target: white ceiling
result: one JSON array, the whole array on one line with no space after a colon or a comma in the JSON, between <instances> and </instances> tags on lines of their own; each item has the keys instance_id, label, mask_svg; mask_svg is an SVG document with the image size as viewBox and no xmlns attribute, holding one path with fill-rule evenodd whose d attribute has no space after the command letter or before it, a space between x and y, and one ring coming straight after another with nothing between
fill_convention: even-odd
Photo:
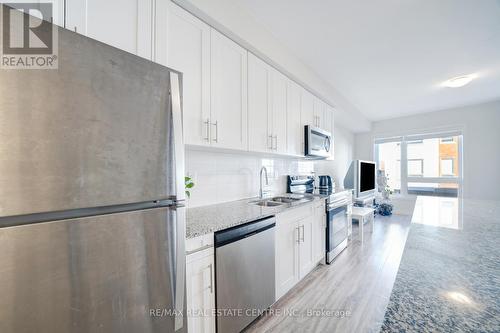
<instances>
[{"instance_id":1,"label":"white ceiling","mask_svg":"<svg viewBox=\"0 0 500 333\"><path fill-rule=\"evenodd\" d=\"M500 0L381 0L375 1L355 0L237 0L242 9L247 11L303 62L342 93L372 121L500 99ZM452 89L439 86L444 81L453 77L477 72L478 78L465 87Z\"/></svg>"}]
</instances>

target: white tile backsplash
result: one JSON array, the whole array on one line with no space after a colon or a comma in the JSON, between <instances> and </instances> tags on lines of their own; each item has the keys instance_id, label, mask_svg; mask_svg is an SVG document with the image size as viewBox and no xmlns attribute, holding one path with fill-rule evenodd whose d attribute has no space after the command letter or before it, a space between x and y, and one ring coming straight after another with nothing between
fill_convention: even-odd
<instances>
[{"instance_id":1,"label":"white tile backsplash","mask_svg":"<svg viewBox=\"0 0 500 333\"><path fill-rule=\"evenodd\" d=\"M263 156L246 152L234 153L194 150L187 148L186 153L186 174L192 178L195 185L191 190L191 196L188 202L188 207L195 207L248 198L258 196L259 188L259 173L262 166L268 168L269 184L265 189L275 194L286 192L286 174L311 174L314 170L314 162L305 160Z\"/></svg>"}]
</instances>

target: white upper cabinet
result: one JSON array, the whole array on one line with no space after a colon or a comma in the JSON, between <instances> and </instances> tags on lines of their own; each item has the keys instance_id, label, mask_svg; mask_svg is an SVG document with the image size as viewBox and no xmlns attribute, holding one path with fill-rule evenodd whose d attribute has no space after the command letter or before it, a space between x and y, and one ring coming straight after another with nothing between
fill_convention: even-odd
<instances>
[{"instance_id":1,"label":"white upper cabinet","mask_svg":"<svg viewBox=\"0 0 500 333\"><path fill-rule=\"evenodd\" d=\"M327 105L323 101L316 97L314 99L314 126L320 128L325 129L326 123L325 114Z\"/></svg>"},{"instance_id":2,"label":"white upper cabinet","mask_svg":"<svg viewBox=\"0 0 500 333\"><path fill-rule=\"evenodd\" d=\"M244 150L248 150L247 137L247 51L231 40L215 30L211 28L211 137L212 145L223 148Z\"/></svg>"},{"instance_id":3,"label":"white upper cabinet","mask_svg":"<svg viewBox=\"0 0 500 333\"><path fill-rule=\"evenodd\" d=\"M248 65L248 121L249 151L263 152L286 153L287 131L286 125L287 115L287 78L275 69L254 55L249 52Z\"/></svg>"},{"instance_id":4,"label":"white upper cabinet","mask_svg":"<svg viewBox=\"0 0 500 333\"><path fill-rule=\"evenodd\" d=\"M333 108L328 105L326 105L326 108L324 113L324 117L323 128L331 133L333 133Z\"/></svg>"},{"instance_id":5,"label":"white upper cabinet","mask_svg":"<svg viewBox=\"0 0 500 333\"><path fill-rule=\"evenodd\" d=\"M333 109L321 100L274 68L255 56L190 13L171 1L141 0L57 0L52 19L54 23L76 32L182 72L183 76L183 107L184 141L188 145L207 146L229 149L303 156L304 152L304 126L309 125L333 132Z\"/></svg>"},{"instance_id":6,"label":"white upper cabinet","mask_svg":"<svg viewBox=\"0 0 500 333\"><path fill-rule=\"evenodd\" d=\"M30 11L30 15L40 18L42 18L46 21L50 22L61 27L64 27L64 23L65 13L64 14L65 6L65 0L54 0L50 1L44 0L29 0L31 10L32 9L40 9L40 14L35 11ZM44 16L45 15L49 14L45 12L45 8L40 7L34 4L43 4L47 4L47 3L52 5L51 17ZM3 3L8 5L9 2L18 3L23 3L19 1L4 1Z\"/></svg>"},{"instance_id":7,"label":"white upper cabinet","mask_svg":"<svg viewBox=\"0 0 500 333\"><path fill-rule=\"evenodd\" d=\"M210 39L210 27L200 20L183 9L169 1L157 3L156 43L154 61L183 73L183 107L184 139L186 144L201 145L210 145Z\"/></svg>"},{"instance_id":8,"label":"white upper cabinet","mask_svg":"<svg viewBox=\"0 0 500 333\"><path fill-rule=\"evenodd\" d=\"M276 153L286 154L287 149L287 78L277 70L273 69L271 73L271 87L272 125L273 148Z\"/></svg>"},{"instance_id":9,"label":"white upper cabinet","mask_svg":"<svg viewBox=\"0 0 500 333\"><path fill-rule=\"evenodd\" d=\"M308 91L303 88L301 90L301 121L304 126L307 125L316 126L314 111L314 103L315 97Z\"/></svg>"},{"instance_id":10,"label":"white upper cabinet","mask_svg":"<svg viewBox=\"0 0 500 333\"><path fill-rule=\"evenodd\" d=\"M66 0L66 28L77 32L105 43L148 59L152 59L153 35L153 0Z\"/></svg>"},{"instance_id":11,"label":"white upper cabinet","mask_svg":"<svg viewBox=\"0 0 500 333\"><path fill-rule=\"evenodd\" d=\"M288 79L287 84L287 113L286 117L287 121L287 154L294 155L304 155L303 139L304 135L304 127L301 121L301 88L294 82Z\"/></svg>"},{"instance_id":12,"label":"white upper cabinet","mask_svg":"<svg viewBox=\"0 0 500 333\"><path fill-rule=\"evenodd\" d=\"M271 72L272 68L266 63L249 52L248 57L248 141L250 151L265 152L272 150L273 146L272 130L271 103L270 92L271 94Z\"/></svg>"}]
</instances>

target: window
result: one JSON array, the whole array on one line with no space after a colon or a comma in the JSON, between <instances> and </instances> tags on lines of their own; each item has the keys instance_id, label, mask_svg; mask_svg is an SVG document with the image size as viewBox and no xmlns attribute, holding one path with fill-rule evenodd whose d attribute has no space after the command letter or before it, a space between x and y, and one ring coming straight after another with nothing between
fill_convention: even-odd
<instances>
[{"instance_id":1,"label":"window","mask_svg":"<svg viewBox=\"0 0 500 333\"><path fill-rule=\"evenodd\" d=\"M422 176L424 171L423 164L423 159L408 159L408 175L411 176Z\"/></svg>"},{"instance_id":2,"label":"window","mask_svg":"<svg viewBox=\"0 0 500 333\"><path fill-rule=\"evenodd\" d=\"M388 178L387 185L397 193L457 197L460 191L461 183L461 167L460 160L462 138L461 134L452 135L427 134L421 135L407 136L376 140L375 145L375 155L380 175Z\"/></svg>"},{"instance_id":3,"label":"window","mask_svg":"<svg viewBox=\"0 0 500 333\"><path fill-rule=\"evenodd\" d=\"M440 141L442 143L453 143L455 142L453 137L448 137L446 138L441 138Z\"/></svg>"},{"instance_id":4,"label":"window","mask_svg":"<svg viewBox=\"0 0 500 333\"><path fill-rule=\"evenodd\" d=\"M401 142L388 142L386 143L382 143L377 145L378 156L379 156L377 165L379 170L379 175L387 177L387 185L393 190L397 193L399 193L401 188L401 164L400 160L401 156Z\"/></svg>"},{"instance_id":5,"label":"window","mask_svg":"<svg viewBox=\"0 0 500 333\"><path fill-rule=\"evenodd\" d=\"M441 159L441 166L440 164L441 170L441 176L455 176L454 173L454 160L451 158L445 158Z\"/></svg>"}]
</instances>

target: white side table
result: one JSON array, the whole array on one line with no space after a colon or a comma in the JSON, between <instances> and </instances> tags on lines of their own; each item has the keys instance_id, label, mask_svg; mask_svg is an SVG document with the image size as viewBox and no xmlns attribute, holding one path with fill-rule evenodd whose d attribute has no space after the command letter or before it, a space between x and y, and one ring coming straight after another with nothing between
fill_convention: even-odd
<instances>
[{"instance_id":1,"label":"white side table","mask_svg":"<svg viewBox=\"0 0 500 333\"><path fill-rule=\"evenodd\" d=\"M367 220L370 224L370 230L373 234L374 224L374 209L370 208L362 207L353 207L352 210L351 217L352 215L351 223L352 225L352 219L354 219L358 220L359 224L359 237L361 242L363 242L363 238L364 224Z\"/></svg>"}]
</instances>

